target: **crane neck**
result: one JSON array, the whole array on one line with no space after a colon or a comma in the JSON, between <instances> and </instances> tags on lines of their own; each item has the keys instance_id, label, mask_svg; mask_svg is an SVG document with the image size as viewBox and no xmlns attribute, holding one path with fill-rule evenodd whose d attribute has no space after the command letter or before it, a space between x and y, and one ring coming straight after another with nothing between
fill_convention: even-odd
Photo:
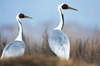
<instances>
[{"instance_id":1,"label":"crane neck","mask_svg":"<svg viewBox=\"0 0 100 66\"><path fill-rule=\"evenodd\" d=\"M60 14L60 18L61 20L59 24L55 29L62 30L64 25L64 16L61 8L58 8L59 14Z\"/></svg>"},{"instance_id":2,"label":"crane neck","mask_svg":"<svg viewBox=\"0 0 100 66\"><path fill-rule=\"evenodd\" d=\"M23 39L22 38L23 34L23 30L21 21L19 17L16 17L17 21L19 25L19 33L16 39L14 40L18 41L22 41Z\"/></svg>"}]
</instances>

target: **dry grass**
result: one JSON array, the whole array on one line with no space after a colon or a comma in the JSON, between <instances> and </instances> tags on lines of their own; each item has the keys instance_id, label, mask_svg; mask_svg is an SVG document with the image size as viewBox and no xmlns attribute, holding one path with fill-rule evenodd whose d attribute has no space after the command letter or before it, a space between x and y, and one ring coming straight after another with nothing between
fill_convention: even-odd
<instances>
[{"instance_id":1,"label":"dry grass","mask_svg":"<svg viewBox=\"0 0 100 66\"><path fill-rule=\"evenodd\" d=\"M63 61L56 57L49 56L39 55L41 54L37 54L33 55L32 57L32 55L20 57L18 58L12 58L8 59L0 60L0 66L95 66L92 64L88 64L84 62L76 61L72 61L71 59L68 61L63 60L65 61Z\"/></svg>"}]
</instances>

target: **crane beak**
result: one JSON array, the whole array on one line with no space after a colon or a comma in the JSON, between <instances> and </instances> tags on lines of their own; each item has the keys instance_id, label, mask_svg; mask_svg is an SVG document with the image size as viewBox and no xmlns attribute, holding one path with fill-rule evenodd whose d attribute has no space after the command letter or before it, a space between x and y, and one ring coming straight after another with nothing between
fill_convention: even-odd
<instances>
[{"instance_id":1,"label":"crane beak","mask_svg":"<svg viewBox=\"0 0 100 66\"><path fill-rule=\"evenodd\" d=\"M71 10L79 11L77 9L73 8L68 6L68 9L73 9Z\"/></svg>"},{"instance_id":2,"label":"crane beak","mask_svg":"<svg viewBox=\"0 0 100 66\"><path fill-rule=\"evenodd\" d=\"M24 15L24 18L28 18L32 19L34 18Z\"/></svg>"}]
</instances>

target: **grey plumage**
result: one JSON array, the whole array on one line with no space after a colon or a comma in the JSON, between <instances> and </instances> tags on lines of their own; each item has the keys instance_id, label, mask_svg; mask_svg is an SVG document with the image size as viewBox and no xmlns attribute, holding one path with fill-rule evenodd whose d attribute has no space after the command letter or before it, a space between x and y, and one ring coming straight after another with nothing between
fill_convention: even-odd
<instances>
[{"instance_id":1,"label":"grey plumage","mask_svg":"<svg viewBox=\"0 0 100 66\"><path fill-rule=\"evenodd\" d=\"M61 31L59 30L54 30L50 33L49 38L49 45L52 51L59 57L63 59L68 59L69 57L70 46L68 37Z\"/></svg>"},{"instance_id":2,"label":"grey plumage","mask_svg":"<svg viewBox=\"0 0 100 66\"><path fill-rule=\"evenodd\" d=\"M4 48L1 58L8 57L18 57L23 55L25 50L25 45L23 41L15 41L10 43Z\"/></svg>"}]
</instances>

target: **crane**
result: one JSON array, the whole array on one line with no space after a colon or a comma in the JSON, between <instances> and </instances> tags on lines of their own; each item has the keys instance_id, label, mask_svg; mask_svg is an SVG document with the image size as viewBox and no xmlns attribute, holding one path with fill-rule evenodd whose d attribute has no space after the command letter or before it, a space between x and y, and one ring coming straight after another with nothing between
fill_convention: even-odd
<instances>
[{"instance_id":1,"label":"crane","mask_svg":"<svg viewBox=\"0 0 100 66\"><path fill-rule=\"evenodd\" d=\"M3 50L1 57L1 59L5 58L18 57L22 56L24 54L25 50L25 45L22 37L23 35L23 31L22 24L20 19L24 18L28 18L32 19L32 17L27 16L22 13L18 13L16 17L16 19L19 25L19 33L16 39L12 42L6 45L4 49Z\"/></svg>"},{"instance_id":2,"label":"crane","mask_svg":"<svg viewBox=\"0 0 100 66\"><path fill-rule=\"evenodd\" d=\"M64 24L64 19L63 10L70 9L78 11L77 10L77 9L71 7L66 4L62 3L64 4L59 5L58 8L58 9L60 16L61 21L60 22L58 26L51 31L49 36L48 41L50 49L54 52L55 56L56 54L58 58L59 57L61 59L69 60L67 59L69 59L70 51L70 42L68 36L67 38L67 34L66 36L62 31Z\"/></svg>"}]
</instances>

